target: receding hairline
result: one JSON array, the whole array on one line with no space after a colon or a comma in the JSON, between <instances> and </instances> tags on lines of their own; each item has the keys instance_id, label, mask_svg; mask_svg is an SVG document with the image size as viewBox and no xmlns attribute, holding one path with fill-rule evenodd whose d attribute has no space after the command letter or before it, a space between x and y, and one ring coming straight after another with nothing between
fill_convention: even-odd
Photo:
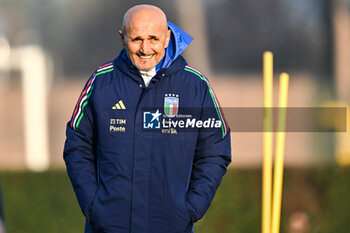
<instances>
[{"instance_id":1,"label":"receding hairline","mask_svg":"<svg viewBox=\"0 0 350 233\"><path fill-rule=\"evenodd\" d=\"M162 21L164 21L165 27L167 24L167 19L166 15L162 9L153 5L143 4L139 5L137 5L135 6L130 8L124 15L122 25L122 29L123 34L126 34L126 25L128 25L135 14L142 12L151 12L156 14L163 18Z\"/></svg>"}]
</instances>

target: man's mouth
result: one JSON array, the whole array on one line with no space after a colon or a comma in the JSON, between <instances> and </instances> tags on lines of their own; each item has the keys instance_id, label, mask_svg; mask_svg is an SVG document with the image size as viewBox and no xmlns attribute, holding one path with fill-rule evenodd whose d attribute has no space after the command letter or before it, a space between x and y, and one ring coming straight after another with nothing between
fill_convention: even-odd
<instances>
[{"instance_id":1,"label":"man's mouth","mask_svg":"<svg viewBox=\"0 0 350 233\"><path fill-rule=\"evenodd\" d=\"M147 59L151 58L154 54L149 54L151 55L137 55L142 59Z\"/></svg>"}]
</instances>

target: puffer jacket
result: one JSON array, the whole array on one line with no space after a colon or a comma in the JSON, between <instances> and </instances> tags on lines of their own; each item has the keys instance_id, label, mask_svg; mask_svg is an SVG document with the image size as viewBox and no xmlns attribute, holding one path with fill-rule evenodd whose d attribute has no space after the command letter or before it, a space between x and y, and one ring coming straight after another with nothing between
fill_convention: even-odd
<instances>
[{"instance_id":1,"label":"puffer jacket","mask_svg":"<svg viewBox=\"0 0 350 233\"><path fill-rule=\"evenodd\" d=\"M64 158L69 176L81 208L86 218L86 232L131 233L193 233L193 224L205 214L212 200L231 159L230 136L229 129L215 95L206 78L197 70L189 66L180 54L188 46L189 40L185 33L169 22L172 33L171 44L161 66L157 66L157 73L146 88L138 69L132 65L123 49L116 59L101 66L95 71L87 82L79 98L71 119L67 124L66 139L64 150ZM164 120L168 115L173 121L187 109L197 109L199 114L194 113L197 119L205 121L205 112L211 112L209 119L221 124L217 128L209 130L189 126L192 130L180 129L164 129Z\"/></svg>"}]
</instances>

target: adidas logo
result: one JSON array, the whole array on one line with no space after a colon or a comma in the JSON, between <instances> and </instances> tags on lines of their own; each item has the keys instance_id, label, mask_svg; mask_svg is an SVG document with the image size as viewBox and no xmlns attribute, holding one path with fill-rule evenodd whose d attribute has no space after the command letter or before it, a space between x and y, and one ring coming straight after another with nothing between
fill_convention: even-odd
<instances>
[{"instance_id":1,"label":"adidas logo","mask_svg":"<svg viewBox=\"0 0 350 233\"><path fill-rule=\"evenodd\" d=\"M122 100L121 100L113 106L112 109L126 109L126 108Z\"/></svg>"}]
</instances>

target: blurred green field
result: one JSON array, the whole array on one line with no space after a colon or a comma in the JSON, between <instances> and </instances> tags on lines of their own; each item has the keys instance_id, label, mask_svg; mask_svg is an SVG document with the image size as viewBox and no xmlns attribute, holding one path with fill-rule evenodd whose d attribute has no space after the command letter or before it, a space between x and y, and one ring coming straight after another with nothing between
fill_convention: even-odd
<instances>
[{"instance_id":1,"label":"blurred green field","mask_svg":"<svg viewBox=\"0 0 350 233\"><path fill-rule=\"evenodd\" d=\"M67 175L64 170L56 170L43 173L15 172L0 172L0 179L2 184L5 212L5 220L8 233L76 233L83 232L84 221ZM314 233L348 233L350 228L349 214L350 210L350 168L339 168L334 166L325 168L291 169L286 169L284 183L282 210L281 232L292 232L288 229L290 216L297 212L302 212L307 214L310 223L309 232ZM212 204L204 218L195 224L196 233L251 233L260 232L261 210L261 170L255 169L230 169L224 178L222 183Z\"/></svg>"}]
</instances>

